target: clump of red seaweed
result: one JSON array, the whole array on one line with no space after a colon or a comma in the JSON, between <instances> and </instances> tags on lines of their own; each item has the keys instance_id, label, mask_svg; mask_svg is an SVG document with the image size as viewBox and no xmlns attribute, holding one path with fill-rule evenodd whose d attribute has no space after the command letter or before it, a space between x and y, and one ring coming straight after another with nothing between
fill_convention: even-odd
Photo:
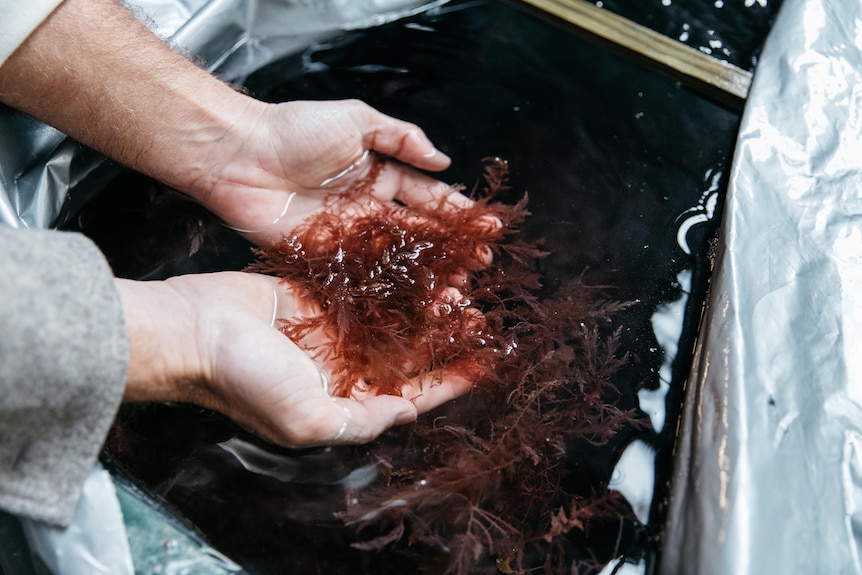
<instances>
[{"instance_id":1,"label":"clump of red seaweed","mask_svg":"<svg viewBox=\"0 0 862 575\"><path fill-rule=\"evenodd\" d=\"M314 214L277 245L258 252L259 260L248 269L279 276L304 299L319 303L321 312L313 317L282 320L282 331L296 342L321 329L330 337L310 351L332 367L334 394L347 397L359 382L381 393L398 394L403 386L419 374L450 369L480 384L493 375L498 361L512 350L511 318L503 304L510 298L532 299L530 292L539 287L536 272L511 274L511 269L489 264L483 256L490 250L496 259L504 255L527 264L543 256L541 250L516 238L517 229L527 214L526 199L513 206L490 201L505 186L506 164L498 159L486 169L487 191L470 207L456 208L442 199L439 204L410 207L376 202L369 192L382 164L376 160L364 182L348 194L332 199L335 209ZM462 285L455 278L467 279Z\"/></svg>"},{"instance_id":2,"label":"clump of red seaweed","mask_svg":"<svg viewBox=\"0 0 862 575\"><path fill-rule=\"evenodd\" d=\"M611 329L611 318L628 304L607 300L603 290L575 281L542 298L537 263L545 253L516 232L527 215L526 199L511 206L492 201L506 186L506 164L497 159L485 171L485 189L473 206L455 210L442 205L413 208L378 205L349 217L319 213L274 248L262 252L254 270L278 274L303 296L317 300L322 313L310 318L284 321L283 332L296 339L321 328L336 336L317 353L336 361L337 393L347 396L360 379L385 393L398 393L405 382L422 371L454 369L478 382L474 395L408 428L396 430L370 448L384 477L373 486L350 494L342 519L357 530L356 548L372 551L395 550L414 557L424 572L460 575L471 573L597 573L608 560L626 552L624 541L643 539L644 531L621 496L608 488L610 467L597 477L583 475L579 460L615 439L621 431L637 431L643 422L636 410L619 408L613 377L628 359L618 352L619 330ZM375 172L344 201L370 206L368 193ZM447 279L467 276L459 299L447 298ZM495 262L489 266L479 254L491 248ZM495 217L503 226L490 225Z\"/></svg>"}]
</instances>

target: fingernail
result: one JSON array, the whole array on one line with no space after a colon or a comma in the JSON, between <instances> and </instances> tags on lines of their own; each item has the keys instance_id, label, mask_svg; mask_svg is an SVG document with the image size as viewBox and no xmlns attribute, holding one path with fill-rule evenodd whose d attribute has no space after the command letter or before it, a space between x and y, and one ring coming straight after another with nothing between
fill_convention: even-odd
<instances>
[{"instance_id":1,"label":"fingernail","mask_svg":"<svg viewBox=\"0 0 862 575\"><path fill-rule=\"evenodd\" d=\"M426 148L430 147L430 151L422 155L423 158L433 158L438 152L436 149L424 133L420 130L413 130L406 136L415 142L422 148Z\"/></svg>"},{"instance_id":2,"label":"fingernail","mask_svg":"<svg viewBox=\"0 0 862 575\"><path fill-rule=\"evenodd\" d=\"M432 147L431 151L423 155L423 158L428 159L434 158L438 161L449 163L451 162L451 158L447 155L441 151L434 147Z\"/></svg>"}]
</instances>

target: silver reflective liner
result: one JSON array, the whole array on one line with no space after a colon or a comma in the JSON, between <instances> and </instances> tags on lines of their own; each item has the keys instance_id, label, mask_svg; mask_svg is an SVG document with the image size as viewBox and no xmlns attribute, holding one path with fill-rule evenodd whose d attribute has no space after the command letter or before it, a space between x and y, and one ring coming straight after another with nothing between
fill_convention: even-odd
<instances>
[{"instance_id":1,"label":"silver reflective liner","mask_svg":"<svg viewBox=\"0 0 862 575\"><path fill-rule=\"evenodd\" d=\"M702 327L686 398L663 550L662 574L860 573L859 542L862 512L862 246L862 4L827 0L785 0L760 59L742 122L733 165L710 304Z\"/></svg>"}]
</instances>

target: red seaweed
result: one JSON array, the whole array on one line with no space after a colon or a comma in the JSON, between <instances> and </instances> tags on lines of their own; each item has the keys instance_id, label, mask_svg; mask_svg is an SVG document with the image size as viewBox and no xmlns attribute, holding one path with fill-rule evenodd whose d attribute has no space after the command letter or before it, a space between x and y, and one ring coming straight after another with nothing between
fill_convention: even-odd
<instances>
[{"instance_id":1,"label":"red seaweed","mask_svg":"<svg viewBox=\"0 0 862 575\"><path fill-rule=\"evenodd\" d=\"M314 317L283 320L282 331L296 340L322 328L331 336L327 343L309 350L334 367L335 392L347 397L356 385L372 386L380 393L398 393L409 379L425 371L454 370L476 381L475 393L406 428L393 430L369 449L383 476L376 484L349 495L341 518L356 529L355 547L368 551L395 550L415 557L424 571L452 575L485 572L597 573L607 561L625 552L622 534L643 539L643 529L621 496L608 488L609 475L586 480L578 475L578 461L596 447L606 446L622 432L638 431L645 425L638 412L616 406L620 394L612 379L629 358L619 351L619 327L613 328L612 317L630 304L606 299L606 290L574 281L543 297L537 264L545 255L538 242L524 240L518 229L528 215L525 198L511 206L494 200L507 185L507 164L495 159L486 168L484 189L471 207L380 205L369 196L379 165L350 195L333 199L334 210L313 215L290 237L270 249L260 251L252 270L278 275L302 296L317 301L321 311ZM449 282L458 277L467 279L454 297ZM494 254L491 266L481 255L488 249ZM344 207L357 207L346 217Z\"/></svg>"},{"instance_id":2,"label":"red seaweed","mask_svg":"<svg viewBox=\"0 0 862 575\"><path fill-rule=\"evenodd\" d=\"M500 379L508 381L508 387L499 386L469 398L470 406L439 414L403 433L401 449L391 445L376 451L386 480L349 496L348 506L340 516L360 534L356 547L369 550L396 549L422 551L423 561L438 555L443 563L429 572L456 575L480 573L483 561L493 557L501 573L524 573L530 568L546 573L597 573L607 561L625 552L618 533L627 530L629 537L643 538L642 528L621 495L608 489L609 475L584 483L573 470L578 460L589 456L591 447L605 448L621 431L641 429L644 424L635 411L618 408L613 400L618 393L611 378L629 358L617 352L619 328L602 337L602 326L626 304L602 300L601 290L575 282L539 306L524 306L517 358L501 363ZM596 547L611 547L601 559L592 555ZM579 558L572 568L572 546L589 559Z\"/></svg>"},{"instance_id":3,"label":"red seaweed","mask_svg":"<svg viewBox=\"0 0 862 575\"><path fill-rule=\"evenodd\" d=\"M376 160L366 181L348 194L332 198L331 209L313 215L275 246L257 252L260 260L247 269L279 276L304 299L318 303L321 312L313 317L281 319L282 331L297 342L316 330L325 330L329 338L309 351L331 367L334 393L348 397L355 386L371 387L380 393L397 394L411 379L425 372L441 373L443 369L453 370L481 385L491 377L496 365L514 346L503 308L507 297L534 297L527 292L539 287L537 274L524 271L513 276L510 269L488 264L484 256L490 250L496 260L502 256L533 262L544 255L539 248L515 239L518 227L527 215L526 198L513 206L490 201L505 185L506 164L499 159L488 166L484 196L469 207L455 208L443 200L438 204L415 207L378 203L369 192L382 164Z\"/></svg>"}]
</instances>

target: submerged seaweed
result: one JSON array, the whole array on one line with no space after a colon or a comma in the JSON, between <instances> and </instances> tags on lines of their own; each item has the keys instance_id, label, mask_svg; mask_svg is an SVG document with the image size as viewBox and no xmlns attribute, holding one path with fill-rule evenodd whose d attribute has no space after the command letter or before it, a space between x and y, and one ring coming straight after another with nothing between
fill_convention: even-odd
<instances>
[{"instance_id":1,"label":"submerged seaweed","mask_svg":"<svg viewBox=\"0 0 862 575\"><path fill-rule=\"evenodd\" d=\"M332 366L336 393L348 397L355 386L369 386L381 393L399 393L403 385L421 372L452 370L476 382L473 394L408 428L395 430L371 449L383 479L350 495L340 518L357 531L356 548L369 551L393 550L413 557L424 572L454 574L489 572L594 573L612 558L634 552L629 546L646 535L622 496L608 489L609 476L580 478L577 461L622 433L645 425L638 411L619 408L613 377L629 358L618 351L619 330L612 317L630 304L607 299L606 290L574 281L543 297L537 263L544 255L538 244L524 239L517 229L527 215L526 198L511 206L494 200L506 184L506 163L495 159L486 168L484 188L471 206L457 209L445 203L413 208L373 202L369 190L377 169L348 196L332 200L360 206L345 217L345 207L311 216L293 235L272 248L258 252L259 261L249 269L278 275L303 297L314 300L321 310L316 316L283 320L283 332L297 341L317 330L325 330L330 339L308 351ZM453 296L451 278L465 280ZM493 254L492 265L481 255L489 248Z\"/></svg>"}]
</instances>

